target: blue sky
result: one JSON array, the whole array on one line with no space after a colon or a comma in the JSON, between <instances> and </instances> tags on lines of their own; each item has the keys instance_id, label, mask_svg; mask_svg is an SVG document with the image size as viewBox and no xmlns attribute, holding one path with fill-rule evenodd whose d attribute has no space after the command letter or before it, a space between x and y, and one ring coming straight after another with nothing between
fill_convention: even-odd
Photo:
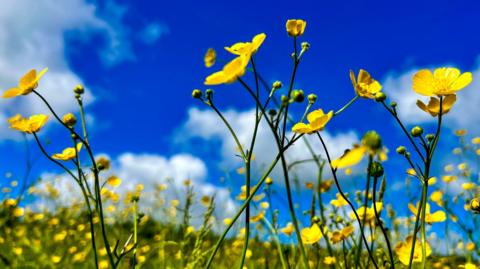
<instances>
[{"instance_id":1,"label":"blue sky","mask_svg":"<svg viewBox=\"0 0 480 269\"><path fill-rule=\"evenodd\" d=\"M208 172L203 176L206 181L216 184L224 173L218 163L222 163L224 156L216 150L224 141L218 138L206 139L187 133L196 131L185 128L191 107L205 108L190 96L193 88L206 89L202 82L208 74L222 67L220 63L207 70L203 65L203 56L207 48L214 47L223 61L231 57L221 48L239 41L247 41L260 32L267 33L267 39L256 56L259 70L268 81L280 80L287 84L291 68L291 39L285 33L285 21L290 18L300 18L307 21L307 29L300 41L307 41L312 45L301 64L295 87L318 95L318 106L328 109L338 109L354 95L348 75L349 69L366 68L376 79L393 88L384 90L395 96L404 96L399 91L410 92L410 84L396 80L419 68L453 65L464 71L477 71L480 39L478 16L480 5L477 1L302 1L248 2L208 1L94 1L70 0L61 5L85 8L85 17L63 24L64 18L54 12L30 20L34 26L21 37L26 42L33 39L35 33L53 27L57 36L51 37L62 45L57 50L49 48L45 57L25 68L50 66L50 70L43 80L48 80L50 73L75 74L69 81L84 83L95 99L87 108L88 114L94 118L92 138L96 152L106 153L114 158L126 152L137 154L149 153L163 156L167 159L179 153L188 153L203 160ZM393 121L379 105L367 100L361 100L329 125L328 132L334 136L351 131L359 137L366 131L375 129L383 136L385 144L393 152L397 145L406 143ZM215 87L217 103L223 110L232 109L239 113L252 109L252 103L238 84ZM11 139L3 139L0 148L2 152L0 172L22 173L23 144ZM445 130L445 138L440 150L445 153L451 149L454 139L451 135L453 129L470 127L453 118ZM394 180L402 180L405 163L394 154L390 154L391 160L387 167ZM55 169L42 161L36 168L33 177ZM9 73L0 78L1 86L6 87L18 78ZM65 136L53 127L45 136L55 141ZM20 45L18 57L8 60L14 65L18 59L23 63L28 63L27 54L22 54ZM464 101L463 111L473 108L478 104L479 98ZM11 12L19 12L20 18L27 18L29 13L12 7ZM2 106L2 113L11 116L15 108ZM408 122L415 123L417 118L405 112ZM38 42L37 48L41 53L47 42ZM0 20L0 27L8 27L8 19ZM428 128L432 127L428 120L418 118ZM51 1L43 0L39 4L48 6Z\"/></svg>"}]
</instances>

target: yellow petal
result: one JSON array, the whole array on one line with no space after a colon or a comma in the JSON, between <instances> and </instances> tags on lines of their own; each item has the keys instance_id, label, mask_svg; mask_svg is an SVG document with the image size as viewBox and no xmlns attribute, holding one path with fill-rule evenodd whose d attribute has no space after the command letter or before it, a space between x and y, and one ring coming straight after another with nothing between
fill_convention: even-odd
<instances>
[{"instance_id":1,"label":"yellow petal","mask_svg":"<svg viewBox=\"0 0 480 269\"><path fill-rule=\"evenodd\" d=\"M332 166L337 169L341 169L346 167L353 166L359 163L362 159L366 151L366 147L362 146L361 147L357 147L347 151L344 155L337 159L333 161L332 162Z\"/></svg>"},{"instance_id":2,"label":"yellow petal","mask_svg":"<svg viewBox=\"0 0 480 269\"><path fill-rule=\"evenodd\" d=\"M436 222L444 222L446 220L446 216L445 212L441 211L437 211L432 214L430 214L427 216L425 221L429 223Z\"/></svg>"},{"instance_id":3,"label":"yellow petal","mask_svg":"<svg viewBox=\"0 0 480 269\"><path fill-rule=\"evenodd\" d=\"M433 92L434 81L434 77L431 71L427 69L423 69L419 71L413 76L413 86L414 91L421 95L430 96L434 95Z\"/></svg>"},{"instance_id":4,"label":"yellow petal","mask_svg":"<svg viewBox=\"0 0 480 269\"><path fill-rule=\"evenodd\" d=\"M22 90L19 88L12 88L8 90L3 93L2 97L5 98L10 98L15 97L21 95L22 95Z\"/></svg>"},{"instance_id":5,"label":"yellow petal","mask_svg":"<svg viewBox=\"0 0 480 269\"><path fill-rule=\"evenodd\" d=\"M464 88L469 85L472 81L473 77L472 78L472 73L468 72L465 72L456 79L450 86L451 90L456 91L460 90Z\"/></svg>"},{"instance_id":6,"label":"yellow petal","mask_svg":"<svg viewBox=\"0 0 480 269\"><path fill-rule=\"evenodd\" d=\"M313 131L311 127L308 125L304 123L297 123L292 127L292 131L296 133L308 134L312 132Z\"/></svg>"}]
</instances>

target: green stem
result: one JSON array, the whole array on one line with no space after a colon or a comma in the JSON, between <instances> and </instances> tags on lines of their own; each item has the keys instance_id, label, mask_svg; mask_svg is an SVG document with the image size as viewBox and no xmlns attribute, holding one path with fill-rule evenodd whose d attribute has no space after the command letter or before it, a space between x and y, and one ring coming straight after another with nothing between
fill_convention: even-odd
<instances>
[{"instance_id":1,"label":"green stem","mask_svg":"<svg viewBox=\"0 0 480 269\"><path fill-rule=\"evenodd\" d=\"M345 110L356 101L359 97L357 94L354 98L353 98L345 105L337 111L335 112L333 116L336 116L343 112Z\"/></svg>"}]
</instances>

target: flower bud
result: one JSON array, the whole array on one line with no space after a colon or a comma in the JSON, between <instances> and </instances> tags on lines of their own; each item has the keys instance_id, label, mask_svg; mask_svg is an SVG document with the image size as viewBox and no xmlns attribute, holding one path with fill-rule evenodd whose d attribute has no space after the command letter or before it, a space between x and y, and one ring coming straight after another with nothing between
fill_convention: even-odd
<instances>
[{"instance_id":1,"label":"flower bud","mask_svg":"<svg viewBox=\"0 0 480 269\"><path fill-rule=\"evenodd\" d=\"M362 140L362 144L373 150L377 150L381 148L382 146L382 141L380 135L375 131L369 131L363 136Z\"/></svg>"},{"instance_id":2,"label":"flower bud","mask_svg":"<svg viewBox=\"0 0 480 269\"><path fill-rule=\"evenodd\" d=\"M401 155L404 155L406 152L406 148L403 146L399 146L398 148L397 146L396 152Z\"/></svg>"},{"instance_id":3,"label":"flower bud","mask_svg":"<svg viewBox=\"0 0 480 269\"><path fill-rule=\"evenodd\" d=\"M268 176L265 180L265 182L268 186L269 185L273 184L273 180L269 177Z\"/></svg>"},{"instance_id":4,"label":"flower bud","mask_svg":"<svg viewBox=\"0 0 480 269\"><path fill-rule=\"evenodd\" d=\"M81 84L77 85L76 85L73 91L77 94L80 95L84 93L84 89L83 85L79 85Z\"/></svg>"},{"instance_id":5,"label":"flower bud","mask_svg":"<svg viewBox=\"0 0 480 269\"><path fill-rule=\"evenodd\" d=\"M432 134L427 134L425 137L427 140L428 141L430 142L433 141L435 136Z\"/></svg>"},{"instance_id":6,"label":"flower bud","mask_svg":"<svg viewBox=\"0 0 480 269\"><path fill-rule=\"evenodd\" d=\"M317 95L313 94L309 94L308 96L308 100L310 104L311 104L315 103L317 99Z\"/></svg>"},{"instance_id":7,"label":"flower bud","mask_svg":"<svg viewBox=\"0 0 480 269\"><path fill-rule=\"evenodd\" d=\"M305 51L309 49L310 47L310 43L306 42L302 42L301 45L302 50Z\"/></svg>"},{"instance_id":8,"label":"flower bud","mask_svg":"<svg viewBox=\"0 0 480 269\"><path fill-rule=\"evenodd\" d=\"M393 109L394 108L397 106L397 103L395 102L391 102L390 105Z\"/></svg>"},{"instance_id":9,"label":"flower bud","mask_svg":"<svg viewBox=\"0 0 480 269\"><path fill-rule=\"evenodd\" d=\"M375 101L380 102L384 101L386 100L386 96L383 92L379 92L375 94Z\"/></svg>"},{"instance_id":10,"label":"flower bud","mask_svg":"<svg viewBox=\"0 0 480 269\"><path fill-rule=\"evenodd\" d=\"M286 105L287 103L288 105L289 99L287 96L283 95L282 94L281 99L282 104Z\"/></svg>"},{"instance_id":11,"label":"flower bud","mask_svg":"<svg viewBox=\"0 0 480 269\"><path fill-rule=\"evenodd\" d=\"M292 93L292 98L294 101L299 103L303 102L305 98L303 90L299 89L301 90L293 90Z\"/></svg>"},{"instance_id":12,"label":"flower bud","mask_svg":"<svg viewBox=\"0 0 480 269\"><path fill-rule=\"evenodd\" d=\"M205 92L205 94L207 99L211 99L213 97L213 93L214 93L212 89L207 89Z\"/></svg>"},{"instance_id":13,"label":"flower bud","mask_svg":"<svg viewBox=\"0 0 480 269\"><path fill-rule=\"evenodd\" d=\"M370 166L369 174L370 173L373 177L380 177L384 174L384 170L382 164L378 162L374 161Z\"/></svg>"},{"instance_id":14,"label":"flower bud","mask_svg":"<svg viewBox=\"0 0 480 269\"><path fill-rule=\"evenodd\" d=\"M320 220L317 216L313 216L312 221L312 223L319 223L320 221Z\"/></svg>"},{"instance_id":15,"label":"flower bud","mask_svg":"<svg viewBox=\"0 0 480 269\"><path fill-rule=\"evenodd\" d=\"M104 157L101 157L96 160L96 164L99 171L106 170L108 170L110 167L110 160Z\"/></svg>"},{"instance_id":16,"label":"flower bud","mask_svg":"<svg viewBox=\"0 0 480 269\"><path fill-rule=\"evenodd\" d=\"M286 21L286 30L289 36L296 37L303 35L306 26L306 22L304 20L296 19L291 19Z\"/></svg>"},{"instance_id":17,"label":"flower bud","mask_svg":"<svg viewBox=\"0 0 480 269\"><path fill-rule=\"evenodd\" d=\"M274 109L270 109L268 112L268 114L272 117L274 117L277 113L278 112Z\"/></svg>"},{"instance_id":18,"label":"flower bud","mask_svg":"<svg viewBox=\"0 0 480 269\"><path fill-rule=\"evenodd\" d=\"M192 92L192 97L196 99L200 99L201 98L203 94L202 93L199 89L194 89Z\"/></svg>"},{"instance_id":19,"label":"flower bud","mask_svg":"<svg viewBox=\"0 0 480 269\"><path fill-rule=\"evenodd\" d=\"M279 80L275 81L272 85L272 88L276 90L277 89L283 88L281 87L283 86L281 82L282 81L277 81Z\"/></svg>"},{"instance_id":20,"label":"flower bud","mask_svg":"<svg viewBox=\"0 0 480 269\"><path fill-rule=\"evenodd\" d=\"M417 137L423 134L423 130L420 126L416 126L411 129L411 134L413 137Z\"/></svg>"},{"instance_id":21,"label":"flower bud","mask_svg":"<svg viewBox=\"0 0 480 269\"><path fill-rule=\"evenodd\" d=\"M71 128L77 123L77 120L75 116L71 113L68 113L64 115L62 119L63 123L64 123Z\"/></svg>"}]
</instances>

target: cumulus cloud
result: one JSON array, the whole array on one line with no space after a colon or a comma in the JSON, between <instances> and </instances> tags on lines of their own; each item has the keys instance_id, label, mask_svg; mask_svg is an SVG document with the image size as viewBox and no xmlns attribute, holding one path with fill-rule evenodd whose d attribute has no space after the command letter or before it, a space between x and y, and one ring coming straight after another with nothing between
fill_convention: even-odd
<instances>
[{"instance_id":1,"label":"cumulus cloud","mask_svg":"<svg viewBox=\"0 0 480 269\"><path fill-rule=\"evenodd\" d=\"M404 72L390 72L383 81L384 90L392 100L398 103L398 109L401 119L408 124L413 124L432 123L436 121L434 118L420 110L416 105L417 98L427 103L428 99L415 93L412 89L412 78L413 74L422 68L413 68ZM474 79L470 85L458 93L457 101L453 108L445 118L445 122L446 126L453 129L460 128L467 128L472 131L476 132L480 131L480 118L472 111L476 111L477 107L480 102L480 96L477 91L480 87L480 80L474 78L480 77L480 67L477 66L472 72Z\"/></svg>"},{"instance_id":2,"label":"cumulus cloud","mask_svg":"<svg viewBox=\"0 0 480 269\"><path fill-rule=\"evenodd\" d=\"M31 68L42 69L49 66L49 70L41 82L39 89L48 99L56 110L61 114L71 110L77 106L70 90L77 84L82 83L82 79L73 73L66 58L66 45L65 34L73 31L80 37L86 38L95 33L99 33L105 36L105 45L98 50L106 64L114 64L126 60L131 59L133 54L127 39L127 33L120 21L126 9L109 1L107 12L100 12L95 5L89 1L81 0L65 0L61 1L41 0L35 1L19 0L17 1L4 1L0 10L0 86L1 91L17 85L19 78ZM0 120L4 121L6 117L16 113L32 114L46 111L45 107L31 95L13 100L1 100L0 105ZM16 133L8 130L3 123L0 128L0 139L17 138ZM93 100L92 94L87 93L85 99L87 103Z\"/></svg>"},{"instance_id":3,"label":"cumulus cloud","mask_svg":"<svg viewBox=\"0 0 480 269\"><path fill-rule=\"evenodd\" d=\"M136 154L127 152L120 155L112 161L112 169L104 175L104 179L111 175L115 175L122 179L122 184L114 189L122 198L126 197L127 192L133 192L139 183L144 186L139 204L140 208L146 213L159 219L164 217L162 210L158 209L158 204L160 197L155 196L155 190L158 185L164 184L169 187L163 192L161 199L168 201L178 199L182 205L186 197L184 181L189 179L194 189L196 201L192 208L193 223L198 223L201 219L201 215L204 209L198 201L204 195L210 196L215 195L216 207L215 215L219 219L232 216L236 209L236 204L230 197L229 189L213 185L205 181L208 173L205 163L200 159L189 154L177 154L169 157L153 154ZM60 191L59 196L53 203L42 200L37 200L37 206L46 206L51 208L57 205L65 206L82 200L80 189L76 184L73 179L64 174L44 173L42 180L38 187L40 189L46 189L49 183Z\"/></svg>"},{"instance_id":4,"label":"cumulus cloud","mask_svg":"<svg viewBox=\"0 0 480 269\"><path fill-rule=\"evenodd\" d=\"M221 165L230 169L239 167L240 163L237 157L236 145L229 132L215 113L209 110L201 110L197 108L191 108L188 112L188 118L179 132L178 139L183 141L195 138L200 138L208 142L215 140L220 141L220 152L222 160ZM255 109L243 111L229 110L222 112L235 131L242 145L249 146L253 131L252 127L255 121ZM271 162L275 157L278 152L274 138L267 124L263 121L257 135L257 140L254 151L255 161L258 167L263 167ZM350 131L333 134L327 131L322 132L323 137L329 147L330 154L335 158L341 156L346 149L351 148L353 144L359 142L359 137L354 131ZM292 171L302 182L311 181L316 178L317 169L314 163L311 162L296 166ZM312 158L306 145L301 139L296 144L288 150L286 156L289 161L295 161L308 159ZM316 154L324 155L323 149L316 136L306 136L313 148ZM272 175L280 177L281 173L276 169ZM287 137L293 135L289 131Z\"/></svg>"}]
</instances>

